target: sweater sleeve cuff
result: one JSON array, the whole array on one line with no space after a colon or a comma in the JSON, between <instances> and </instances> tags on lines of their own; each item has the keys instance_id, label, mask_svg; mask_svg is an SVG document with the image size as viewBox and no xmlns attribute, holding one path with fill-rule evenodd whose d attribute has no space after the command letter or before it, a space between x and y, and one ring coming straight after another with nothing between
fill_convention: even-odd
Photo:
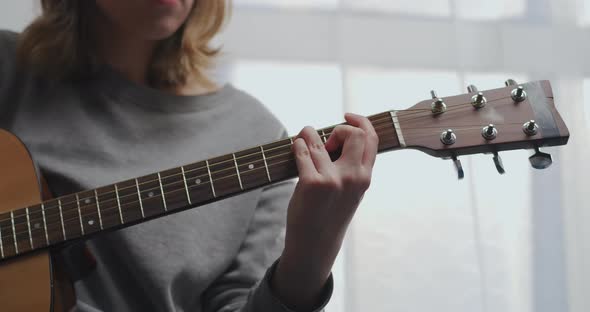
<instances>
[{"instance_id":1,"label":"sweater sleeve cuff","mask_svg":"<svg viewBox=\"0 0 590 312\"><path fill-rule=\"evenodd\" d=\"M267 271L264 277L261 281L257 290L253 294L253 299L254 311L292 312L296 312L285 305L275 296L270 286L270 284L278 262L278 259ZM304 312L321 312L328 303L333 293L333 277L331 273L323 290L319 301L316 307L312 310Z\"/></svg>"}]
</instances>

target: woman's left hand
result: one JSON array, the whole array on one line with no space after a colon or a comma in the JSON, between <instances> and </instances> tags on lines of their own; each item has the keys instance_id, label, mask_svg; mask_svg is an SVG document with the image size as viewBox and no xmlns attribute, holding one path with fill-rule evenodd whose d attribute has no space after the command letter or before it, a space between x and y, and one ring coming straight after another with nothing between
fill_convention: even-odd
<instances>
[{"instance_id":1,"label":"woman's left hand","mask_svg":"<svg viewBox=\"0 0 590 312\"><path fill-rule=\"evenodd\" d=\"M342 243L347 228L365 192L369 186L378 146L378 137L372 124L366 117L346 113L345 118L349 125L340 125L336 127L325 144L314 129L307 127L302 130L293 144L293 150L299 171L299 180L290 202L288 210L285 247L274 278L274 284L279 296L294 307L308 308L317 298L329 276L331 269ZM336 161L332 161L329 154L341 150L341 155Z\"/></svg>"}]
</instances>

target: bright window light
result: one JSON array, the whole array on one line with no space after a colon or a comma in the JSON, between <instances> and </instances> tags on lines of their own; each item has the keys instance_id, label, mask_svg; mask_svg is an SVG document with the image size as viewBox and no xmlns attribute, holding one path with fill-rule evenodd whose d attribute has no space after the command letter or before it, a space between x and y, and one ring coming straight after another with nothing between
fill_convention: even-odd
<instances>
[{"instance_id":1,"label":"bright window light","mask_svg":"<svg viewBox=\"0 0 590 312\"><path fill-rule=\"evenodd\" d=\"M354 9L367 11L395 13L411 15L445 17L450 16L451 11L449 0L398 0L394 1L390 0L342 0L345 6Z\"/></svg>"},{"instance_id":2,"label":"bright window light","mask_svg":"<svg viewBox=\"0 0 590 312\"><path fill-rule=\"evenodd\" d=\"M274 62L240 61L234 66L232 81L237 87L245 90L259 99L285 124L290 134L295 135L307 124L317 128L327 127L342 122L342 84L341 71L339 66L331 64L282 63Z\"/></svg>"},{"instance_id":3,"label":"bright window light","mask_svg":"<svg viewBox=\"0 0 590 312\"><path fill-rule=\"evenodd\" d=\"M527 5L525 0L455 0L457 11L457 16L463 19L474 20L493 20L517 17L523 16L526 11Z\"/></svg>"},{"instance_id":4,"label":"bright window light","mask_svg":"<svg viewBox=\"0 0 590 312\"><path fill-rule=\"evenodd\" d=\"M241 6L248 7L248 6L255 7L284 8L313 8L326 9L337 8L339 0L233 0L237 6Z\"/></svg>"}]
</instances>

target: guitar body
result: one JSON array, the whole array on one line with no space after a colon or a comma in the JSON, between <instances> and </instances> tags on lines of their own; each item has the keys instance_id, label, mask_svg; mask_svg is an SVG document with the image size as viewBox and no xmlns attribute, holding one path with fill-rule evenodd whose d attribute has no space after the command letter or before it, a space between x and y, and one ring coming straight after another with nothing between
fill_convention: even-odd
<instances>
[{"instance_id":1,"label":"guitar body","mask_svg":"<svg viewBox=\"0 0 590 312\"><path fill-rule=\"evenodd\" d=\"M71 295L64 296L64 289L71 290L70 285L63 285L68 282L63 277L63 273L52 269L52 257L50 251L41 251L0 263L0 300L3 306L3 311L64 311L64 297L72 298ZM41 185L33 161L23 143L12 134L0 129L0 213L39 203L41 199Z\"/></svg>"}]
</instances>

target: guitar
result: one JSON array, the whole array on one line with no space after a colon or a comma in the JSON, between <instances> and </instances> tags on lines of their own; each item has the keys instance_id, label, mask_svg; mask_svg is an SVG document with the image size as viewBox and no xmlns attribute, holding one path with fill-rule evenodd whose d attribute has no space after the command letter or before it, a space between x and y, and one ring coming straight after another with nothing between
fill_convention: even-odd
<instances>
[{"instance_id":1,"label":"guitar","mask_svg":"<svg viewBox=\"0 0 590 312\"><path fill-rule=\"evenodd\" d=\"M0 181L0 298L4 311L37 311L42 310L61 311L67 308L66 301L67 280L59 277L55 250L69 242L87 239L101 233L126 227L222 199L273 183L296 177L297 169L291 149L293 138L283 140L117 183L45 201L41 201L41 181L26 147L13 134L0 130L0 171L3 177ZM505 173L498 152L517 149L534 149L535 153L529 160L536 169L545 169L552 163L551 156L538 150L542 146L566 145L569 137L568 129L555 107L551 85L547 80L520 84L508 79L506 87L480 92L473 86L469 86L467 94L441 98L432 91L432 99L420 102L406 110L389 111L369 117L379 137L379 152L410 148L419 150L435 157L453 160L460 179L464 176L459 156L486 153L492 153L498 172ZM335 127L317 130L325 142Z\"/></svg>"}]
</instances>

